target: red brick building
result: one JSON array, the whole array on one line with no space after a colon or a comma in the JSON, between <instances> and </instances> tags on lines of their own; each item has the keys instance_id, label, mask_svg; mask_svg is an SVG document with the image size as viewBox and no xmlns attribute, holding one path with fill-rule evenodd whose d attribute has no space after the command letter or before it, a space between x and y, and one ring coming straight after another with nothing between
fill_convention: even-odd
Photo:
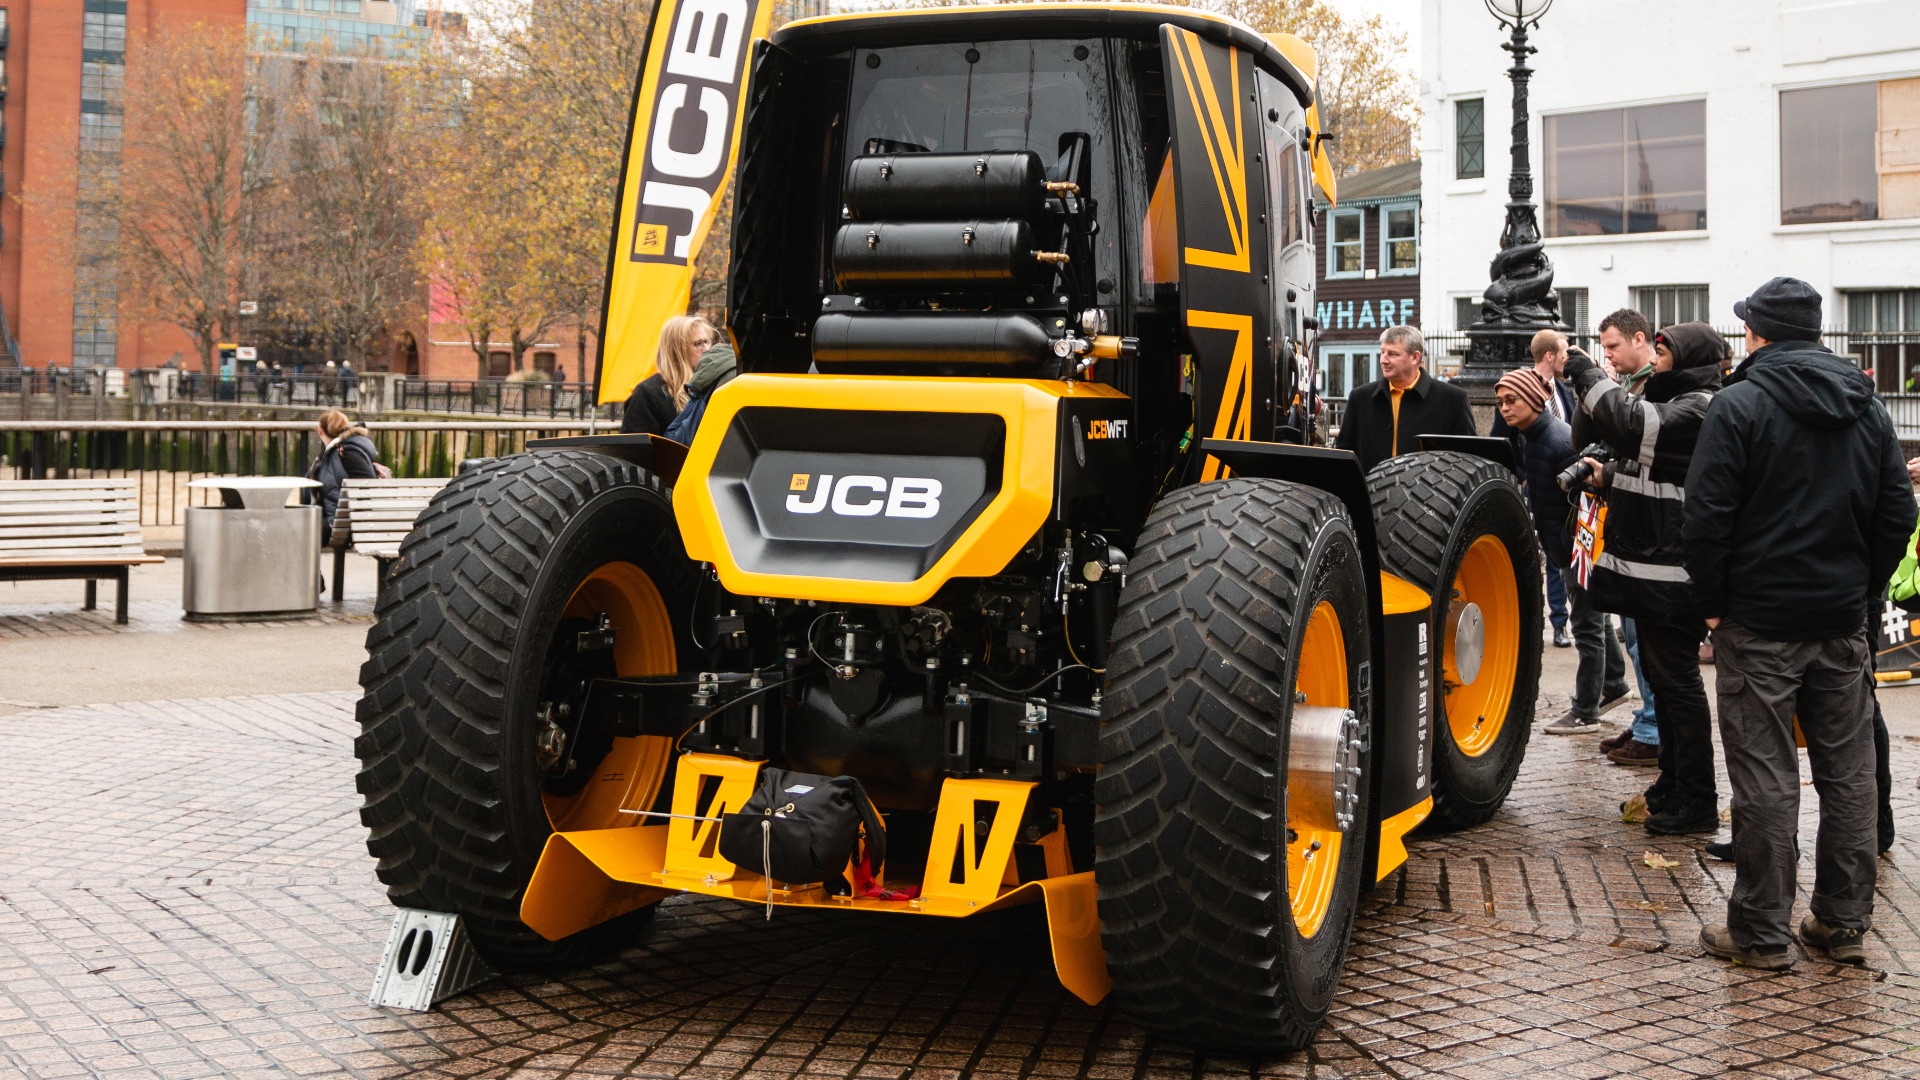
<instances>
[{"instance_id":1,"label":"red brick building","mask_svg":"<svg viewBox=\"0 0 1920 1080\"><path fill-rule=\"evenodd\" d=\"M163 325L127 325L118 318L110 273L76 274L74 255L78 192L84 181L76 170L83 138L95 149L118 146L128 40L167 26L244 25L247 0L5 0L0 6L5 25L4 77L4 148L0 148L0 173L7 197L0 201L0 305L21 362L36 367L57 364L148 366L195 354L190 341L182 331ZM0 347L0 366L14 364L14 348Z\"/></svg>"}]
</instances>

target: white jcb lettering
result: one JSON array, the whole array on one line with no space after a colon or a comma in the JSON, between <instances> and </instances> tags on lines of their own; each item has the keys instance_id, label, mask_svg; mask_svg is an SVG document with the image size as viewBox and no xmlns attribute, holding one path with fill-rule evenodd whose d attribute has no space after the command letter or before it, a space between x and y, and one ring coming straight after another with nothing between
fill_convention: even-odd
<instances>
[{"instance_id":1,"label":"white jcb lettering","mask_svg":"<svg viewBox=\"0 0 1920 1080\"><path fill-rule=\"evenodd\" d=\"M851 502L849 496L857 491L864 491L884 496L888 488L888 481L883 477L868 475L848 475L841 478L834 486L831 507L835 514L843 516L873 516L880 513L885 505L885 498L879 498L857 503Z\"/></svg>"},{"instance_id":2,"label":"white jcb lettering","mask_svg":"<svg viewBox=\"0 0 1920 1080\"><path fill-rule=\"evenodd\" d=\"M725 95L713 87L701 88L698 107L705 120L700 148L691 154L675 151L670 144L675 115L685 107L688 90L687 84L675 83L662 89L651 150L652 164L663 174L688 179L704 179L720 168L727 146L729 109Z\"/></svg>"},{"instance_id":3,"label":"white jcb lettering","mask_svg":"<svg viewBox=\"0 0 1920 1080\"><path fill-rule=\"evenodd\" d=\"M721 83L732 83L747 23L747 4L742 0L683 0L676 22L673 42L667 57L666 68L669 73Z\"/></svg>"},{"instance_id":4,"label":"white jcb lettering","mask_svg":"<svg viewBox=\"0 0 1920 1080\"><path fill-rule=\"evenodd\" d=\"M800 514L817 514L825 508L832 488L834 477L830 474L822 474L816 481L810 498L804 499L798 494L789 494L786 499L786 507L789 512Z\"/></svg>"},{"instance_id":5,"label":"white jcb lettering","mask_svg":"<svg viewBox=\"0 0 1920 1080\"><path fill-rule=\"evenodd\" d=\"M828 510L839 516L862 517L885 516L890 518L929 519L940 514L943 483L939 479L920 477L887 477L857 474L837 478L832 474L810 475L795 473L791 482L797 488L786 495L785 506L789 513L809 515Z\"/></svg>"},{"instance_id":6,"label":"white jcb lettering","mask_svg":"<svg viewBox=\"0 0 1920 1080\"><path fill-rule=\"evenodd\" d=\"M894 479L890 490L885 512L887 517L912 518L931 518L938 514L940 507L939 498L944 488L940 480L929 478L899 477Z\"/></svg>"},{"instance_id":7,"label":"white jcb lettering","mask_svg":"<svg viewBox=\"0 0 1920 1080\"><path fill-rule=\"evenodd\" d=\"M712 201L711 193L698 187L647 180L642 191L642 202L652 206L673 208L687 212L695 224L702 219ZM674 236L673 258L688 258L693 234L689 231Z\"/></svg>"}]
</instances>

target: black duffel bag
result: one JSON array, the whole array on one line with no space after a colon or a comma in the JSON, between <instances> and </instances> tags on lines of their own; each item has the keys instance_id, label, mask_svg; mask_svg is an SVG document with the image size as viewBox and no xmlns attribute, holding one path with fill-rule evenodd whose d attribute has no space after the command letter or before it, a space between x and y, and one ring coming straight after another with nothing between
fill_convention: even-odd
<instances>
[{"instance_id":1,"label":"black duffel bag","mask_svg":"<svg viewBox=\"0 0 1920 1080\"><path fill-rule=\"evenodd\" d=\"M877 873L885 859L885 829L857 779L847 776L831 777L770 768L762 769L755 791L739 812L724 815L718 846L719 854L741 868L787 884L817 884L840 878L854 855L864 825L870 869Z\"/></svg>"}]
</instances>

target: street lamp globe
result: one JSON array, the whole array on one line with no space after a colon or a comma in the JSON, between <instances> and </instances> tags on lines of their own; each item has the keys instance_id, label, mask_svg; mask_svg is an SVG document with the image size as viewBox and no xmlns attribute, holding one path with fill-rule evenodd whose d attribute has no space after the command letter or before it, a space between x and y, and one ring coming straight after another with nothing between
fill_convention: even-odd
<instances>
[{"instance_id":1,"label":"street lamp globe","mask_svg":"<svg viewBox=\"0 0 1920 1080\"><path fill-rule=\"evenodd\" d=\"M1484 0L1488 10L1504 25L1516 27L1528 26L1537 23L1551 5L1552 0Z\"/></svg>"}]
</instances>

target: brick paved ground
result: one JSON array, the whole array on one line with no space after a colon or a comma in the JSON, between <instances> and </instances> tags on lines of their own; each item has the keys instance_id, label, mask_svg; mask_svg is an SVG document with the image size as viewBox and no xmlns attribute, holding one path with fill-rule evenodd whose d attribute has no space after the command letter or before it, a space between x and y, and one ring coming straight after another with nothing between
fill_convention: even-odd
<instances>
[{"instance_id":1,"label":"brick paved ground","mask_svg":"<svg viewBox=\"0 0 1920 1080\"><path fill-rule=\"evenodd\" d=\"M35 1077L386 1076L931 1077L1543 1077L1756 1075L1863 1077L1920 1074L1920 896L1911 868L1920 864L1919 741L1896 745L1902 840L1883 867L1879 914L1864 972L1804 957L1791 974L1756 974L1701 957L1695 943L1702 920L1718 920L1732 870L1697 857L1697 841L1653 840L1609 812L1647 774L1594 763L1591 738L1535 738L1516 795L1495 822L1466 834L1414 842L1412 863L1366 901L1335 1012L1317 1045L1295 1060L1251 1062L1149 1043L1114 1010L1077 1003L1054 980L1035 908L961 922L782 913L768 929L759 910L708 901L671 900L630 948L593 969L505 978L427 1015L378 1011L363 1004L390 917L362 846L352 782L352 693L318 693L30 710L0 720L0 1024L0 1071ZM1673 870L1645 866L1648 850L1678 860Z\"/></svg>"}]
</instances>

